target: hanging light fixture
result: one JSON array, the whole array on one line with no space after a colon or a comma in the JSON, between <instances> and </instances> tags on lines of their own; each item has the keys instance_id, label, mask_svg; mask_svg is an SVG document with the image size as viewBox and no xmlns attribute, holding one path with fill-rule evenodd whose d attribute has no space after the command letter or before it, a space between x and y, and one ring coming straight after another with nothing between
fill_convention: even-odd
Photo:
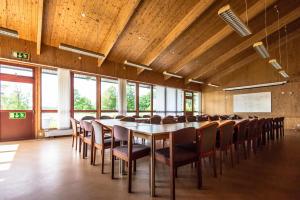
<instances>
[{"instance_id":1,"label":"hanging light fixture","mask_svg":"<svg viewBox=\"0 0 300 200\"><path fill-rule=\"evenodd\" d=\"M166 71L164 71L163 74L167 76L170 76L178 78L184 78L181 76L176 74L170 73Z\"/></svg>"},{"instance_id":2,"label":"hanging light fixture","mask_svg":"<svg viewBox=\"0 0 300 200\"><path fill-rule=\"evenodd\" d=\"M220 87L220 86L210 83L206 84L209 86L216 87Z\"/></svg>"},{"instance_id":3,"label":"hanging light fixture","mask_svg":"<svg viewBox=\"0 0 300 200\"><path fill-rule=\"evenodd\" d=\"M105 57L105 55L100 53L94 52L87 50L76 47L70 45L64 44L60 44L59 47L59 49L75 53L87 56L96 58L100 59L104 59Z\"/></svg>"},{"instance_id":4,"label":"hanging light fixture","mask_svg":"<svg viewBox=\"0 0 300 200\"><path fill-rule=\"evenodd\" d=\"M269 62L274 68L278 70L278 69L282 69L281 65L278 63L276 59L273 59L269 60Z\"/></svg>"},{"instance_id":5,"label":"hanging light fixture","mask_svg":"<svg viewBox=\"0 0 300 200\"><path fill-rule=\"evenodd\" d=\"M253 47L257 52L263 59L269 58L270 56L268 52L263 43L264 42L259 41L261 42L258 42L254 44L253 43Z\"/></svg>"},{"instance_id":6,"label":"hanging light fixture","mask_svg":"<svg viewBox=\"0 0 300 200\"><path fill-rule=\"evenodd\" d=\"M147 70L151 71L152 69L152 68L145 65L134 63L127 60L125 60L124 63L125 65L134 67L139 68L146 70Z\"/></svg>"},{"instance_id":7,"label":"hanging light fixture","mask_svg":"<svg viewBox=\"0 0 300 200\"><path fill-rule=\"evenodd\" d=\"M283 70L278 72L285 78L289 78L289 75Z\"/></svg>"},{"instance_id":8,"label":"hanging light fixture","mask_svg":"<svg viewBox=\"0 0 300 200\"><path fill-rule=\"evenodd\" d=\"M198 83L199 84L203 84L204 82L191 79L188 79L188 82Z\"/></svg>"},{"instance_id":9,"label":"hanging light fixture","mask_svg":"<svg viewBox=\"0 0 300 200\"><path fill-rule=\"evenodd\" d=\"M0 34L3 35L16 38L19 38L19 35L17 31L1 27L0 28Z\"/></svg>"}]
</instances>

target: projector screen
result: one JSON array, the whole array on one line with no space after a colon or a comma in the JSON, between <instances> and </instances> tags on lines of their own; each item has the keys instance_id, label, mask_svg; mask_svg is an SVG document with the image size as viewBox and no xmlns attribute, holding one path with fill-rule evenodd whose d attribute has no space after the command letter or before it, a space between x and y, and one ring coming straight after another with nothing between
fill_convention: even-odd
<instances>
[{"instance_id":1,"label":"projector screen","mask_svg":"<svg viewBox=\"0 0 300 200\"><path fill-rule=\"evenodd\" d=\"M254 93L244 94L234 95L233 98L233 111L236 112L271 112L271 92L262 92L260 93Z\"/></svg>"}]
</instances>

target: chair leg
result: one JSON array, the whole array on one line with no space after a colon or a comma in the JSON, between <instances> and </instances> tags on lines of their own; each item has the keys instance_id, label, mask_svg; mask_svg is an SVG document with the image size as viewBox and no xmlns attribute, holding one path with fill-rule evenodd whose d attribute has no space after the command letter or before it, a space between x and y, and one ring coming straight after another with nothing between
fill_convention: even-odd
<instances>
[{"instance_id":1,"label":"chair leg","mask_svg":"<svg viewBox=\"0 0 300 200\"><path fill-rule=\"evenodd\" d=\"M93 165L95 165L96 164L96 160L97 148L95 147L93 147Z\"/></svg>"},{"instance_id":2,"label":"chair leg","mask_svg":"<svg viewBox=\"0 0 300 200\"><path fill-rule=\"evenodd\" d=\"M105 156L105 150L102 146L101 154L101 158L102 162L101 163L101 173L104 174L104 162L105 158L104 160Z\"/></svg>"},{"instance_id":3,"label":"chair leg","mask_svg":"<svg viewBox=\"0 0 300 200\"><path fill-rule=\"evenodd\" d=\"M178 178L178 174L177 171L178 173L178 168L176 167L174 170L175 178Z\"/></svg>"},{"instance_id":4,"label":"chair leg","mask_svg":"<svg viewBox=\"0 0 300 200\"><path fill-rule=\"evenodd\" d=\"M240 155L240 145L237 141L236 148L237 162L238 163L239 163Z\"/></svg>"},{"instance_id":5,"label":"chair leg","mask_svg":"<svg viewBox=\"0 0 300 200\"><path fill-rule=\"evenodd\" d=\"M247 152L246 145L246 141L243 142L244 158L247 159Z\"/></svg>"},{"instance_id":6,"label":"chair leg","mask_svg":"<svg viewBox=\"0 0 300 200\"><path fill-rule=\"evenodd\" d=\"M81 153L82 140L83 139L79 138L79 153Z\"/></svg>"},{"instance_id":7,"label":"chair leg","mask_svg":"<svg viewBox=\"0 0 300 200\"><path fill-rule=\"evenodd\" d=\"M175 169L173 165L171 163L170 170L170 199L175 200Z\"/></svg>"},{"instance_id":8,"label":"chair leg","mask_svg":"<svg viewBox=\"0 0 300 200\"><path fill-rule=\"evenodd\" d=\"M89 156L91 157L90 159L90 163L92 166L94 162L94 158L93 153L94 153L93 149L93 145L91 145L90 148L91 149L90 152L91 155Z\"/></svg>"},{"instance_id":9,"label":"chair leg","mask_svg":"<svg viewBox=\"0 0 300 200\"><path fill-rule=\"evenodd\" d=\"M72 149L74 146L74 135L72 135Z\"/></svg>"},{"instance_id":10,"label":"chair leg","mask_svg":"<svg viewBox=\"0 0 300 200\"><path fill-rule=\"evenodd\" d=\"M138 161L134 160L133 167L134 172L136 172L137 166L137 162Z\"/></svg>"},{"instance_id":11,"label":"chair leg","mask_svg":"<svg viewBox=\"0 0 300 200\"><path fill-rule=\"evenodd\" d=\"M217 178L217 173L216 160L216 152L214 152L213 157L213 167L214 173L214 177ZM201 159L200 162L201 164ZM201 166L202 168L202 165Z\"/></svg>"},{"instance_id":12,"label":"chair leg","mask_svg":"<svg viewBox=\"0 0 300 200\"><path fill-rule=\"evenodd\" d=\"M201 189L202 187L202 161L201 156L196 164L197 168L198 182L198 189Z\"/></svg>"},{"instance_id":13,"label":"chair leg","mask_svg":"<svg viewBox=\"0 0 300 200\"><path fill-rule=\"evenodd\" d=\"M230 151L231 163L232 167L234 167L233 157L233 153L232 144L230 147Z\"/></svg>"},{"instance_id":14,"label":"chair leg","mask_svg":"<svg viewBox=\"0 0 300 200\"><path fill-rule=\"evenodd\" d=\"M132 182L132 160L129 160L128 163L128 193L131 193L132 189L131 190Z\"/></svg>"},{"instance_id":15,"label":"chair leg","mask_svg":"<svg viewBox=\"0 0 300 200\"><path fill-rule=\"evenodd\" d=\"M114 161L115 159L112 153L111 154L111 179L114 179Z\"/></svg>"},{"instance_id":16,"label":"chair leg","mask_svg":"<svg viewBox=\"0 0 300 200\"><path fill-rule=\"evenodd\" d=\"M76 142L75 146L75 150L77 150L78 142L78 136L76 136L75 141Z\"/></svg>"},{"instance_id":17,"label":"chair leg","mask_svg":"<svg viewBox=\"0 0 300 200\"><path fill-rule=\"evenodd\" d=\"M222 175L222 166L223 154L222 150L220 150L220 175Z\"/></svg>"}]
</instances>

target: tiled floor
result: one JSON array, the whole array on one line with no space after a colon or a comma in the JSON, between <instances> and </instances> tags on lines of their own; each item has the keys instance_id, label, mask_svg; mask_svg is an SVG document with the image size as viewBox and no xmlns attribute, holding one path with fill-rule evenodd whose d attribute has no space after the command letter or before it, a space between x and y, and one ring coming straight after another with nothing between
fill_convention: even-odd
<instances>
[{"instance_id":1,"label":"tiled floor","mask_svg":"<svg viewBox=\"0 0 300 200\"><path fill-rule=\"evenodd\" d=\"M65 138L0 143L0 199L28 199L32 200L37 199L119 199L151 199L149 195L149 157L139 161L137 171L133 178L133 194L127 194L127 178L125 177L114 180L110 180L110 164L108 151L104 176L100 172L100 166L91 166L88 160L83 160L75 150L71 148L71 138ZM300 133L286 132L285 138L269 145L260 150L256 156L252 154L250 159L243 160L232 169L229 160L226 161L223 176L213 177L208 161L204 163L204 186L202 190L197 190L195 169L188 166L179 169L176 181L176 199L247 199L251 200L258 199L264 200L285 199L300 199ZM156 178L156 199L169 199L168 169L158 163Z\"/></svg>"}]
</instances>

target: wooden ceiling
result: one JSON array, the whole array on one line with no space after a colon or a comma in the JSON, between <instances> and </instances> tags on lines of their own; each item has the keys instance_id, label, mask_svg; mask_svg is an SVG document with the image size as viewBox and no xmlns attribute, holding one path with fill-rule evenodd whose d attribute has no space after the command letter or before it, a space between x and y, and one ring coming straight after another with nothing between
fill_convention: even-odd
<instances>
[{"instance_id":1,"label":"wooden ceiling","mask_svg":"<svg viewBox=\"0 0 300 200\"><path fill-rule=\"evenodd\" d=\"M167 71L181 75L187 79L212 80L214 76L229 67L244 65L246 58L259 59L252 54L256 53L252 48L252 43L265 39L265 16L264 12L266 7L268 37L271 43L277 42L277 15L273 6L277 4L280 15L280 30L283 31L282 27L287 24L289 34L300 28L300 0L247 0L247 13L245 2L240 0L163 0L60 0L9 0L0 2L0 26L18 31L21 39L37 42L37 53L43 55L43 49L41 44L57 47L63 43L104 54L107 60L122 64L126 60L147 65L159 72ZM247 37L242 38L235 32L217 15L217 11L226 4L230 4L233 10L245 21L248 16L249 26L253 34ZM137 73L148 73L140 71ZM102 65L102 61L97 64Z\"/></svg>"}]
</instances>

